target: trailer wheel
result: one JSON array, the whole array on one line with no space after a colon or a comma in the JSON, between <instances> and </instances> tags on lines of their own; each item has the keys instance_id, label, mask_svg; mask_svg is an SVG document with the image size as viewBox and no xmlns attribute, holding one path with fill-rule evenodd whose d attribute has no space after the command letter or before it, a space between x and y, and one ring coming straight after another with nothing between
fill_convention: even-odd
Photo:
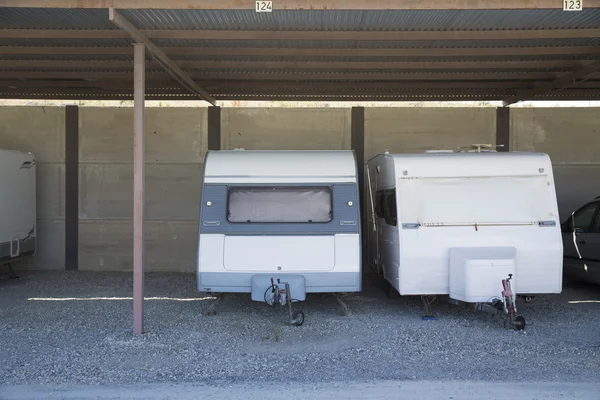
<instances>
[{"instance_id":1,"label":"trailer wheel","mask_svg":"<svg viewBox=\"0 0 600 400\"><path fill-rule=\"evenodd\" d=\"M301 326L304 322L305 316L303 312L301 311L296 311L292 314L292 318L295 326Z\"/></svg>"},{"instance_id":2,"label":"trailer wheel","mask_svg":"<svg viewBox=\"0 0 600 400\"><path fill-rule=\"evenodd\" d=\"M526 325L525 318L522 316L518 316L515 318L514 325L516 330L524 330Z\"/></svg>"}]
</instances>

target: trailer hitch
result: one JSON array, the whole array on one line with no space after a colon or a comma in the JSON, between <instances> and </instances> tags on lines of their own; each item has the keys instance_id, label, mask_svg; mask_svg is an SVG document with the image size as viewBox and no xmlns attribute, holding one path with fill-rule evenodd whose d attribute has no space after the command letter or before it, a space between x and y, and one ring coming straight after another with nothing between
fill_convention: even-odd
<instances>
[{"instance_id":1,"label":"trailer hitch","mask_svg":"<svg viewBox=\"0 0 600 400\"><path fill-rule=\"evenodd\" d=\"M517 310L514 293L512 291L511 284L512 274L508 274L508 279L503 279L502 282L503 289L502 293L503 307L505 315L506 315L504 324L506 328L513 328L516 330L521 330L525 329L526 324L524 316L516 316Z\"/></svg>"},{"instance_id":2,"label":"trailer hitch","mask_svg":"<svg viewBox=\"0 0 600 400\"><path fill-rule=\"evenodd\" d=\"M271 280L271 285L266 290L264 296L265 301L269 306L273 306L277 305L281 306L288 305L288 314L289 318L288 325L301 326L304 322L305 317L303 312L298 310L293 312L292 307L292 303L293 299L291 293L289 282L282 282L278 278L276 283L272 277ZM267 297L270 291L271 296Z\"/></svg>"}]
</instances>

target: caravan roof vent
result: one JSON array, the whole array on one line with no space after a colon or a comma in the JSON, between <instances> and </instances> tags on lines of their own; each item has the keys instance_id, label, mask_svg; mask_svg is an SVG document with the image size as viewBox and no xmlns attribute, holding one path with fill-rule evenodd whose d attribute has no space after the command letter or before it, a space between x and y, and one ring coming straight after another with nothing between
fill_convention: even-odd
<instances>
[{"instance_id":1,"label":"caravan roof vent","mask_svg":"<svg viewBox=\"0 0 600 400\"><path fill-rule=\"evenodd\" d=\"M246 149L242 148L233 148L233 151L243 151Z\"/></svg>"},{"instance_id":2,"label":"caravan roof vent","mask_svg":"<svg viewBox=\"0 0 600 400\"><path fill-rule=\"evenodd\" d=\"M471 144L473 145L459 147L459 151L462 152L496 152L495 147L494 145L490 144Z\"/></svg>"}]
</instances>

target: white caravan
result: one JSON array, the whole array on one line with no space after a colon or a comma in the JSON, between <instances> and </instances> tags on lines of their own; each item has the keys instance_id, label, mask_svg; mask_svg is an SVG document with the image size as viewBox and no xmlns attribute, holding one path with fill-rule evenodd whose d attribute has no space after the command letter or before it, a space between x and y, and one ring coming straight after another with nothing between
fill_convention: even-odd
<instances>
[{"instance_id":1,"label":"white caravan","mask_svg":"<svg viewBox=\"0 0 600 400\"><path fill-rule=\"evenodd\" d=\"M367 173L369 204L367 218L370 222L368 240L369 262L377 265L387 281L401 295L448 295L452 299L472 303L487 303L493 298L500 298L503 289L502 280L513 274L512 291L521 294L561 293L562 287L562 240L552 167L549 155L540 153L502 152L472 152L434 151L420 154L381 154L369 160Z\"/></svg>"},{"instance_id":2,"label":"white caravan","mask_svg":"<svg viewBox=\"0 0 600 400\"><path fill-rule=\"evenodd\" d=\"M209 151L205 161L199 224L199 237L197 271L198 291L216 293L252 293L252 300L284 304L286 296L298 301L304 300L307 293L336 293L357 292L361 290L361 254L360 209L356 160L353 151L280 151L233 150L229 151ZM273 285L284 287L285 283L289 284L288 293L275 291ZM212 307L208 313L215 313Z\"/></svg>"},{"instance_id":3,"label":"white caravan","mask_svg":"<svg viewBox=\"0 0 600 400\"><path fill-rule=\"evenodd\" d=\"M30 153L0 149L0 264L11 264L26 256L34 256L36 249L36 166L35 157Z\"/></svg>"}]
</instances>

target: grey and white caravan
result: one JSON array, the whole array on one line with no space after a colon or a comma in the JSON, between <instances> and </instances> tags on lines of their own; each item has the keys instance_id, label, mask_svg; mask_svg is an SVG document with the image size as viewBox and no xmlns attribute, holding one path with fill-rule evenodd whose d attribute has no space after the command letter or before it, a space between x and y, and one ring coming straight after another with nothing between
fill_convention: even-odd
<instances>
[{"instance_id":1,"label":"grey and white caravan","mask_svg":"<svg viewBox=\"0 0 600 400\"><path fill-rule=\"evenodd\" d=\"M338 293L357 292L361 290L361 253L360 210L356 159L352 151L280 151L233 150L229 151L209 151L205 161L199 227L199 241L197 259L197 283L199 291L215 293L251 293L252 300L285 303L286 296L293 300L303 301L307 293ZM282 288L287 284L287 290L277 291L277 286Z\"/></svg>"},{"instance_id":2,"label":"grey and white caravan","mask_svg":"<svg viewBox=\"0 0 600 400\"><path fill-rule=\"evenodd\" d=\"M0 198L0 265L8 264L9 266L24 257L34 255L36 250L36 163L34 155L24 152L0 149Z\"/></svg>"}]
</instances>

